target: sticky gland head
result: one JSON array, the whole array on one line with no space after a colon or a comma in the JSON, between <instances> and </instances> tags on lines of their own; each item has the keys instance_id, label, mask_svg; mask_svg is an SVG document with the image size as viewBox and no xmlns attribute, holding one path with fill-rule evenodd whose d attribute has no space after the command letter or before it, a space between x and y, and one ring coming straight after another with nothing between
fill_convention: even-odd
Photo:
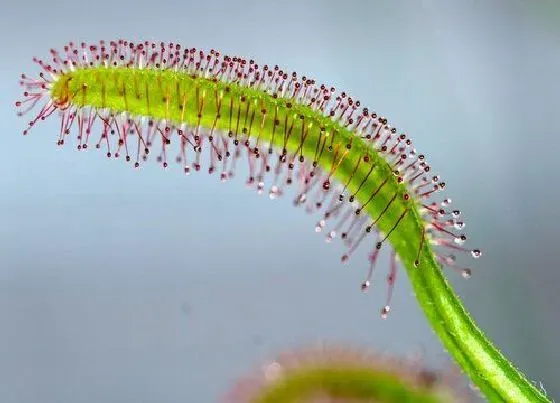
<instances>
[{"instance_id":1,"label":"sticky gland head","mask_svg":"<svg viewBox=\"0 0 560 403\"><path fill-rule=\"evenodd\" d=\"M389 357L385 354L339 345L324 344L284 352L275 359L264 364L256 371L238 379L223 400L228 403L303 402L312 402L353 403L378 401L385 402L421 401L426 402L465 402L474 401L474 396L465 386L459 372L454 368L443 370L435 370L427 367L418 359Z\"/></svg>"},{"instance_id":2,"label":"sticky gland head","mask_svg":"<svg viewBox=\"0 0 560 403\"><path fill-rule=\"evenodd\" d=\"M327 242L339 235L348 249L341 260L347 261L361 244L369 243L372 255L380 251L382 245L391 243L391 265L387 304L382 311L382 317L388 316L397 259L411 270L421 270L424 259L433 259L460 272L465 278L470 276L470 269L460 267L451 252L466 251L476 258L482 254L478 249L470 251L462 247L467 237L454 231L463 227L456 210L449 210L450 198L439 202L432 200L446 185L433 175L422 154L418 154L407 136L388 125L387 119L360 107L360 102L325 85L315 85L315 80L239 57L223 55L216 51L204 52L174 44L146 42L136 44L121 40L94 44L67 44L61 53L53 49L50 63L35 59L43 71L36 80L23 75L19 83L25 88L24 99L16 104L25 113L44 100L44 104L24 132L56 111L61 111L61 127L58 145L66 144L72 128L77 128L77 149L86 150L89 142L96 141L95 148L105 148L107 157L122 157L138 168L156 148L156 160L166 168L171 150L175 148L175 160L182 165L186 174L201 170L203 158L208 158L209 173L218 172L222 181L234 178L239 158L246 158L249 169L248 185L263 194L266 182L270 182L270 196L274 199L285 193L285 189L295 183L301 190L293 204L305 205L308 212L322 212L323 218L315 230L321 233L330 223ZM370 259L367 277L363 284L370 284L376 259Z\"/></svg>"}]
</instances>

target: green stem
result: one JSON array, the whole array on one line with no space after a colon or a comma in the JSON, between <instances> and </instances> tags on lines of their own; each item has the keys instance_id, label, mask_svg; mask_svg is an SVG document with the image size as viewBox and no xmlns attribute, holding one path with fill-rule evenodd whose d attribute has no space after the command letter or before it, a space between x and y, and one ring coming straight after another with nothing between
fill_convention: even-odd
<instances>
[{"instance_id":1,"label":"green stem","mask_svg":"<svg viewBox=\"0 0 560 403\"><path fill-rule=\"evenodd\" d=\"M408 273L418 301L425 313L432 327L449 352L478 387L491 402L549 402L546 396L516 368L510 363L483 333L463 306L459 298L450 287L434 258L431 254L429 259L425 259L422 266L417 268L410 264L406 265Z\"/></svg>"},{"instance_id":2,"label":"green stem","mask_svg":"<svg viewBox=\"0 0 560 403\"><path fill-rule=\"evenodd\" d=\"M410 210L411 218L402 221L399 234L393 234L388 238L403 265L406 269L418 301L434 331L452 356L474 383L491 402L521 403L526 402L551 402L548 398L520 371L499 351L476 324L445 278L431 246L423 240L425 225L417 210ZM372 189L376 189L378 178L365 183L364 190L357 194L357 199L364 203ZM379 205L385 205L383 200L378 203L369 203L365 209L372 219L379 216ZM396 220L396 215L389 220L379 222L378 227L383 233L388 233L392 222ZM348 171L350 164L345 164L336 173L342 181L348 178ZM357 189L362 178L359 174L349 185L349 189ZM386 164L382 176L391 174L390 167ZM422 245L422 249L418 255L418 245Z\"/></svg>"}]
</instances>

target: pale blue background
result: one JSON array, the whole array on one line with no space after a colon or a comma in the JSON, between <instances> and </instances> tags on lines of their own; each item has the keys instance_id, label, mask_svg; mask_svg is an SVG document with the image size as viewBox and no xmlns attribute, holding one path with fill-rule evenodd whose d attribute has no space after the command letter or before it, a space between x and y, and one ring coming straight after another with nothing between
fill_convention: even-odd
<instances>
[{"instance_id":1,"label":"pale blue background","mask_svg":"<svg viewBox=\"0 0 560 403\"><path fill-rule=\"evenodd\" d=\"M560 10L555 1L298 1L195 2L162 0L155 2L8 1L0 0L0 33L3 40L0 61L0 220L0 401L4 403L153 402L213 402L225 392L234 379L283 349L322 340L361 344L402 356L423 348L428 363L443 364L446 356L416 304L404 274L398 281L390 321L381 321L377 315L386 295L382 284L365 296L358 292L366 264L359 256L346 267L338 263L342 245L327 245L313 231L314 218L294 209L288 199L274 202L245 190L241 177L225 185L205 174L184 178L177 166L165 173L153 163L139 174L121 161L108 160L99 153L80 154L69 148L57 149L54 144L58 128L55 118L39 127L27 139L19 135L25 121L15 117L13 103L20 92L17 83L19 72L36 72L31 56L47 56L49 47L59 47L68 41L126 38L132 40L155 39L245 55L263 63L276 63L346 90L408 132L448 184L448 193L465 213L469 235L485 252L469 282L452 273L448 276L481 326L532 379L544 382L553 398L560 396L558 314L560 307L558 172L559 132Z\"/></svg>"}]
</instances>

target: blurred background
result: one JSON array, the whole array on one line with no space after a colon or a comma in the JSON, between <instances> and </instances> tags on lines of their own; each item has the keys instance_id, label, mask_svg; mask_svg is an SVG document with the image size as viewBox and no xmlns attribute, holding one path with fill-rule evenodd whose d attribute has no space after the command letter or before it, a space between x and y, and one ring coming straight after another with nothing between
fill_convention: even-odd
<instances>
[{"instance_id":1,"label":"blurred background","mask_svg":"<svg viewBox=\"0 0 560 403\"><path fill-rule=\"evenodd\" d=\"M449 360L417 305L403 270L397 284L389 320L378 317L387 292L382 281L367 295L358 291L367 266L363 256L357 256L345 267L338 262L344 247L339 243L328 245L313 231L316 218L292 207L290 198L272 201L244 188L244 171L226 185L204 173L185 178L180 168L173 165L165 172L152 160L139 173L120 160L108 160L102 154L55 147L59 124L55 118L36 127L27 139L20 135L27 119L17 119L13 102L19 97L18 74L38 72L30 57L47 57L49 48L58 48L68 41L115 39L173 41L188 46L243 55L263 63L277 64L346 90L366 106L388 117L391 124L407 132L448 184L448 194L464 213L471 247L481 247L485 255L473 265L474 276L467 282L451 271L448 277L482 328L533 381L543 383L551 397L559 398L560 279L558 237L558 106L560 59L560 7L556 1L317 1L142 1L50 2L1 0L0 33L4 40L0 65L1 186L0 193L0 399L3 403L130 402L216 402L235 379L284 349L322 341L343 342L404 356L419 351L429 365L444 365Z\"/></svg>"}]
</instances>

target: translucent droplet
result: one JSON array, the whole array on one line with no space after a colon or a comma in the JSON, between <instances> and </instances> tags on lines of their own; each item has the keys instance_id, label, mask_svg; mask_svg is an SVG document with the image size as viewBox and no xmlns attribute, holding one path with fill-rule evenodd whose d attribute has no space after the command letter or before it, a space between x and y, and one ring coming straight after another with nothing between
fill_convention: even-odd
<instances>
[{"instance_id":1,"label":"translucent droplet","mask_svg":"<svg viewBox=\"0 0 560 403\"><path fill-rule=\"evenodd\" d=\"M335 237L336 236L336 232L333 230L332 230L327 234L326 238L326 242L328 243L332 242L332 241Z\"/></svg>"},{"instance_id":2,"label":"translucent droplet","mask_svg":"<svg viewBox=\"0 0 560 403\"><path fill-rule=\"evenodd\" d=\"M387 319L388 315L390 311L390 307L391 306L387 305L383 307L381 311L381 318L383 319Z\"/></svg>"},{"instance_id":3,"label":"translucent droplet","mask_svg":"<svg viewBox=\"0 0 560 403\"><path fill-rule=\"evenodd\" d=\"M455 218L457 218L461 215L461 211L459 210L453 210L452 215Z\"/></svg>"},{"instance_id":4,"label":"translucent droplet","mask_svg":"<svg viewBox=\"0 0 560 403\"><path fill-rule=\"evenodd\" d=\"M457 244L463 244L466 240L466 236L462 234L462 235L457 236L454 238L454 242Z\"/></svg>"},{"instance_id":5,"label":"translucent droplet","mask_svg":"<svg viewBox=\"0 0 560 403\"><path fill-rule=\"evenodd\" d=\"M481 257L482 253L480 249L473 249L471 252L471 256L472 254L473 258L477 258Z\"/></svg>"},{"instance_id":6,"label":"translucent droplet","mask_svg":"<svg viewBox=\"0 0 560 403\"><path fill-rule=\"evenodd\" d=\"M467 279L471 277L472 273L471 269L467 268L466 268L461 271L461 273L462 277L466 279Z\"/></svg>"},{"instance_id":7,"label":"translucent droplet","mask_svg":"<svg viewBox=\"0 0 560 403\"><path fill-rule=\"evenodd\" d=\"M271 190L269 192L269 198L272 200L276 199L278 196L278 187L275 185L274 184L271 188Z\"/></svg>"},{"instance_id":8,"label":"translucent droplet","mask_svg":"<svg viewBox=\"0 0 560 403\"><path fill-rule=\"evenodd\" d=\"M454 224L454 228L457 229L461 230L462 229L465 227L465 223L461 221L456 221Z\"/></svg>"},{"instance_id":9,"label":"translucent droplet","mask_svg":"<svg viewBox=\"0 0 560 403\"><path fill-rule=\"evenodd\" d=\"M365 293L366 292L367 292L370 286L370 281L366 280L367 281L362 282L361 287L361 291Z\"/></svg>"},{"instance_id":10,"label":"translucent droplet","mask_svg":"<svg viewBox=\"0 0 560 403\"><path fill-rule=\"evenodd\" d=\"M301 194L296 198L295 203L297 205L304 203L306 200L306 194L304 193L302 194Z\"/></svg>"}]
</instances>

